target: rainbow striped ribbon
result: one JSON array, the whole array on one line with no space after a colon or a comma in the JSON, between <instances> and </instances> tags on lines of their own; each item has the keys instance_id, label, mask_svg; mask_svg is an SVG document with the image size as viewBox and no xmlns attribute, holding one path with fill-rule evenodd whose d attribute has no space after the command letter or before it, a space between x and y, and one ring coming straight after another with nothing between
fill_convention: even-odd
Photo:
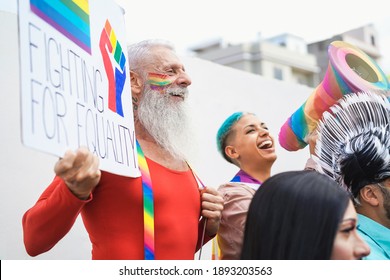
<instances>
[{"instance_id":1,"label":"rainbow striped ribbon","mask_svg":"<svg viewBox=\"0 0 390 280\"><path fill-rule=\"evenodd\" d=\"M262 182L261 182L256 179L255 179L244 171L240 169L240 170L234 177L230 182L237 183L235 182L240 183L246 185L255 190L256 190L261 186Z\"/></svg>"},{"instance_id":2,"label":"rainbow striped ribbon","mask_svg":"<svg viewBox=\"0 0 390 280\"><path fill-rule=\"evenodd\" d=\"M138 141L136 141L137 149L137 155L139 167L141 173L143 194L144 216L144 256L145 260L155 260L155 252L154 229L154 204L152 184L150 173L146 160L146 158L142 150ZM187 163L191 170L194 175L200 189L206 188L205 186L198 176L196 174L188 163ZM199 260L201 255L204 240L205 230L207 219L205 219L201 243L201 247L199 257Z\"/></svg>"},{"instance_id":3,"label":"rainbow striped ribbon","mask_svg":"<svg viewBox=\"0 0 390 280\"><path fill-rule=\"evenodd\" d=\"M155 253L154 230L154 203L153 196L152 183L150 174L146 159L142 150L137 140L136 142L137 146L137 150L138 162L142 178L143 198L144 211L143 209L144 216L144 256L145 260L155 260Z\"/></svg>"}]
</instances>

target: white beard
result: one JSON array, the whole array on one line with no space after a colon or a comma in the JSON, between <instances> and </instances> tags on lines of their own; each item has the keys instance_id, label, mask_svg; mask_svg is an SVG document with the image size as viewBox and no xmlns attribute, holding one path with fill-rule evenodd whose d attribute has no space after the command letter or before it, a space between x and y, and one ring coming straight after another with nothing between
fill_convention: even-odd
<instances>
[{"instance_id":1,"label":"white beard","mask_svg":"<svg viewBox=\"0 0 390 280\"><path fill-rule=\"evenodd\" d=\"M190 146L192 140L188 112L187 102L175 100L167 93L171 90L184 90L185 99L187 95L187 89L178 88L176 89L169 89L164 93L150 89L146 89L140 102L138 110L138 118L140 122L158 144L176 158L182 160L187 160L191 145Z\"/></svg>"}]
</instances>

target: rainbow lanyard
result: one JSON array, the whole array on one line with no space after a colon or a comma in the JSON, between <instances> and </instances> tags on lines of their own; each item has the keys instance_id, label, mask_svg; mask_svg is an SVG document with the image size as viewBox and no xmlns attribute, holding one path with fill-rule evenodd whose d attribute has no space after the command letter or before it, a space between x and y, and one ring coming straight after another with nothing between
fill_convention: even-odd
<instances>
[{"instance_id":1,"label":"rainbow lanyard","mask_svg":"<svg viewBox=\"0 0 390 280\"><path fill-rule=\"evenodd\" d=\"M139 168L141 173L143 194L143 198L144 230L144 254L145 260L155 260L155 253L154 230L154 201L153 196L152 183L150 174L146 159L142 150L137 140L136 142L137 146L137 152Z\"/></svg>"},{"instance_id":2,"label":"rainbow lanyard","mask_svg":"<svg viewBox=\"0 0 390 280\"><path fill-rule=\"evenodd\" d=\"M154 204L152 184L151 178L145 155L142 150L138 141L136 141L137 149L137 153L138 163L141 174L143 194L143 198L144 230L144 256L145 260L155 260L155 251L154 228ZM200 189L204 189L206 187L203 183L193 170L189 164L187 163L196 180L198 185ZM206 222L205 220L202 236L201 243L201 247L199 257L200 258L204 240Z\"/></svg>"},{"instance_id":3,"label":"rainbow lanyard","mask_svg":"<svg viewBox=\"0 0 390 280\"><path fill-rule=\"evenodd\" d=\"M240 170L230 182L238 182L246 185L252 188L252 189L257 190L260 186L263 183L255 179L251 176L242 170Z\"/></svg>"}]
</instances>

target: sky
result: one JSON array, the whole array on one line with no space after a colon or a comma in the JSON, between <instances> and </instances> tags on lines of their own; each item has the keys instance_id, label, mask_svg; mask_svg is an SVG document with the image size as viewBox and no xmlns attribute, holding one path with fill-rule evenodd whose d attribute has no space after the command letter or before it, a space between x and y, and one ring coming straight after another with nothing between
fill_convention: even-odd
<instances>
[{"instance_id":1,"label":"sky","mask_svg":"<svg viewBox=\"0 0 390 280\"><path fill-rule=\"evenodd\" d=\"M219 38L228 43L237 43L253 41L257 38L267 38L285 33L289 33L301 37L308 43L325 39L337 34L371 23L379 30L379 46L384 57L380 66L386 73L390 73L390 9L380 0L361 1L357 0L220 0L198 0L194 1L178 0L111 0L124 8L128 43L136 42L144 39L155 38L165 39L174 43L179 53L185 54L187 49L202 42ZM0 9L16 11L16 0L0 0Z\"/></svg>"},{"instance_id":2,"label":"sky","mask_svg":"<svg viewBox=\"0 0 390 280\"><path fill-rule=\"evenodd\" d=\"M360 1L356 0L267 0L198 0L194 1L176 0L159 1L155 0L142 0L138 1L124 0L114 0L125 9L125 19L129 43L149 38L163 38L171 41L176 45L177 50L184 53L187 48L207 40L220 38L229 43L235 43L252 41L259 37L266 38L285 33L290 33L303 38L308 43L325 39L337 34L371 23L379 30L379 44L382 54L390 59L390 9L384 5L383 0ZM380 65L386 73L390 73L390 64L385 58L385 65Z\"/></svg>"}]
</instances>

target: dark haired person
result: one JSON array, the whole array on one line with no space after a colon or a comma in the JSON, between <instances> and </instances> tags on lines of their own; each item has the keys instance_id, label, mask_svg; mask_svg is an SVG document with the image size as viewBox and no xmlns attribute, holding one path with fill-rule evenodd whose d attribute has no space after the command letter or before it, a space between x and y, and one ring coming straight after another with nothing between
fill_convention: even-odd
<instances>
[{"instance_id":1,"label":"dark haired person","mask_svg":"<svg viewBox=\"0 0 390 280\"><path fill-rule=\"evenodd\" d=\"M274 139L270 134L266 125L255 114L244 112L236 112L229 116L223 123L219 129L217 135L217 142L218 150L228 162L235 165L239 168L238 172L230 182L220 186L218 190L224 198L224 208L220 225L217 236L218 243L220 251L220 259L239 259L240 257L244 229L247 211L252 198L255 192L260 186L271 174L271 168L277 157L275 152Z\"/></svg>"},{"instance_id":2,"label":"dark haired person","mask_svg":"<svg viewBox=\"0 0 390 280\"><path fill-rule=\"evenodd\" d=\"M302 170L285 172L273 176L266 180L254 196L249 208L247 218L241 258L247 260L314 260L345 259L360 259L369 254L369 247L358 234L356 229L357 221L357 215L348 193L340 188L337 183L326 176L315 171Z\"/></svg>"},{"instance_id":3,"label":"dark haired person","mask_svg":"<svg viewBox=\"0 0 390 280\"><path fill-rule=\"evenodd\" d=\"M359 221L357 228L360 234L369 245L371 249L370 255L365 259L390 260L390 122L390 107L388 99L379 92L374 93L356 93L347 95L331 108L331 113L325 113L318 127L318 138L316 144L317 163L321 167L321 171L335 180L349 191L353 197Z\"/></svg>"}]
</instances>

